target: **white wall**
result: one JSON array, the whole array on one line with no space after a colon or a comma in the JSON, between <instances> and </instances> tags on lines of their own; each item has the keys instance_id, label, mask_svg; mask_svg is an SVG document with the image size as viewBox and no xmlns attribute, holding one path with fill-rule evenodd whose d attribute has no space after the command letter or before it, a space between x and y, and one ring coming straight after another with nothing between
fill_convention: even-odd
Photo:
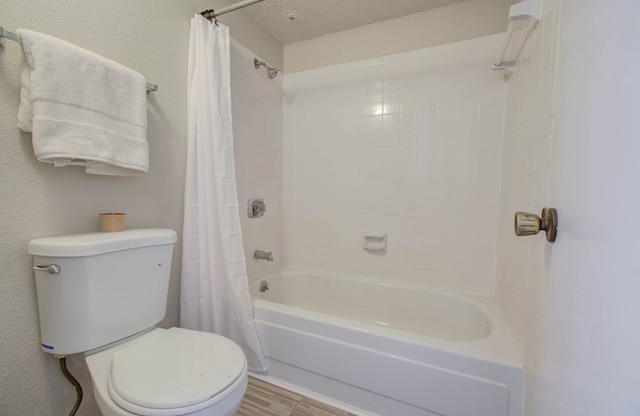
<instances>
[{"instance_id":1,"label":"white wall","mask_svg":"<svg viewBox=\"0 0 640 416\"><path fill-rule=\"evenodd\" d=\"M3 330L0 348L0 415L37 415L68 414L75 400L73 388L61 374L54 359L39 349L39 328L34 280L25 246L30 239L52 235L96 230L98 226L97 212L108 210L127 211L127 227L170 227L182 233L183 191L186 145L186 92L189 19L194 13L216 6L217 1L190 1L150 0L131 2L107 2L94 0L81 2L3 0L0 4L1 25L9 30L26 28L50 34L89 49L141 72L151 82L159 85L160 90L149 95L150 174L138 177L103 177L85 174L80 167L57 168L35 161L30 135L20 132L15 125L19 96L20 48L18 44L4 40L0 50L0 136L3 146L0 156L0 236L0 325ZM233 13L220 20L231 26L232 37L238 35L262 56L277 63L283 48L243 15ZM174 254L167 315L162 325L169 326L178 324L181 245L179 241ZM86 394L79 415L98 415L87 374L81 359L74 356L69 363L70 370L79 377ZM252 129L244 128L235 143L259 139L260 128ZM235 119L251 120L250 114L243 116L241 108ZM234 101L244 101L232 92ZM246 192L243 181L238 192ZM281 105L278 97L274 105ZM251 176L243 173L243 180Z\"/></svg>"},{"instance_id":2,"label":"white wall","mask_svg":"<svg viewBox=\"0 0 640 416\"><path fill-rule=\"evenodd\" d=\"M313 39L284 45L284 71L290 73L403 52L504 32L508 23L508 8L518 0L474 0L459 2L451 5L380 22L349 30L318 37ZM391 1L388 7L393 7Z\"/></svg>"},{"instance_id":3,"label":"white wall","mask_svg":"<svg viewBox=\"0 0 640 416\"><path fill-rule=\"evenodd\" d=\"M232 73L231 82L236 176L240 209L240 216L248 274L250 278L257 276L282 265L281 240L282 161L283 102L283 78L281 74L274 79L268 79L263 68L255 69L253 62L253 58L263 59L237 42L232 41L231 56ZM257 218L248 218L246 209L248 198L263 198L268 208L264 216ZM257 260L252 256L256 249L273 252L274 261Z\"/></svg>"},{"instance_id":4,"label":"white wall","mask_svg":"<svg viewBox=\"0 0 640 416\"><path fill-rule=\"evenodd\" d=\"M505 87L502 77L490 69L503 37L495 35L395 55L290 74L285 77L285 106L283 210L283 252L285 264L360 275L483 294L492 294L494 285ZM385 254L366 252L362 247L362 232L388 233L388 248Z\"/></svg>"}]
</instances>

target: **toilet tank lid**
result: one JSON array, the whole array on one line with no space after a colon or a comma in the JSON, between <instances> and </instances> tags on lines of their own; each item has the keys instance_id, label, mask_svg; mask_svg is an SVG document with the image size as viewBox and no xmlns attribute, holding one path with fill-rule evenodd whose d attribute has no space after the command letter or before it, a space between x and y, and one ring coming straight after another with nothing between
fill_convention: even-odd
<instances>
[{"instance_id":1,"label":"toilet tank lid","mask_svg":"<svg viewBox=\"0 0 640 416\"><path fill-rule=\"evenodd\" d=\"M57 236L35 239L29 242L27 252L32 255L56 257L83 257L142 247L170 244L177 242L176 232L170 229L154 228L156 229L135 229L118 232L96 232Z\"/></svg>"}]
</instances>

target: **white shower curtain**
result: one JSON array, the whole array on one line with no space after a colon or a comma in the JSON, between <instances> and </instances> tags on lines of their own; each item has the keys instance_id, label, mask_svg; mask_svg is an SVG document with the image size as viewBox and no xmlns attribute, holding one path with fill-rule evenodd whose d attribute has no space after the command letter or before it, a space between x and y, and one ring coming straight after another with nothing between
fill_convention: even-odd
<instances>
[{"instance_id":1,"label":"white shower curtain","mask_svg":"<svg viewBox=\"0 0 640 416\"><path fill-rule=\"evenodd\" d=\"M181 293L181 327L213 332L226 336L240 345L246 354L250 371L266 372L267 367L253 319L253 310L248 288L248 281L241 233L234 164L230 85L230 44L228 28L220 23L218 27L197 13L191 20L188 73L188 143L185 191Z\"/></svg>"}]
</instances>

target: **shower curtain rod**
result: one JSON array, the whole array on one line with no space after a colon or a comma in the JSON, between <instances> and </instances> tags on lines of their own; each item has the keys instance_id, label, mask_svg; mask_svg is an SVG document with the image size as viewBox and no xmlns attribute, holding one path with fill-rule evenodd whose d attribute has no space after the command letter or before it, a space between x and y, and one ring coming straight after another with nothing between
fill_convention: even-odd
<instances>
[{"instance_id":1,"label":"shower curtain rod","mask_svg":"<svg viewBox=\"0 0 640 416\"><path fill-rule=\"evenodd\" d=\"M6 30L2 27L0 25L0 38L4 38L20 43L20 39L18 35L12 32ZM149 83L148 84L147 82L146 87L147 92L156 91L158 90L158 85Z\"/></svg>"},{"instance_id":2,"label":"shower curtain rod","mask_svg":"<svg viewBox=\"0 0 640 416\"><path fill-rule=\"evenodd\" d=\"M200 13L204 17L208 19L214 19L218 16L234 11L238 9L246 7L262 1L264 0L244 0L232 5L222 8L217 11L213 9L206 10Z\"/></svg>"}]
</instances>

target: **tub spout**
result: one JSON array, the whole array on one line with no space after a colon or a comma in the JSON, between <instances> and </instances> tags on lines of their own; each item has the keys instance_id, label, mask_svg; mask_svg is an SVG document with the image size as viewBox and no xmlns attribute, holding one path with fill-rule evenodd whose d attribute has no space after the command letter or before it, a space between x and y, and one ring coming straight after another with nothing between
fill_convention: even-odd
<instances>
[{"instance_id":1,"label":"tub spout","mask_svg":"<svg viewBox=\"0 0 640 416\"><path fill-rule=\"evenodd\" d=\"M271 252L267 252L260 250L256 250L254 253L254 258L259 259L264 259L268 261L273 261L273 256Z\"/></svg>"}]
</instances>

